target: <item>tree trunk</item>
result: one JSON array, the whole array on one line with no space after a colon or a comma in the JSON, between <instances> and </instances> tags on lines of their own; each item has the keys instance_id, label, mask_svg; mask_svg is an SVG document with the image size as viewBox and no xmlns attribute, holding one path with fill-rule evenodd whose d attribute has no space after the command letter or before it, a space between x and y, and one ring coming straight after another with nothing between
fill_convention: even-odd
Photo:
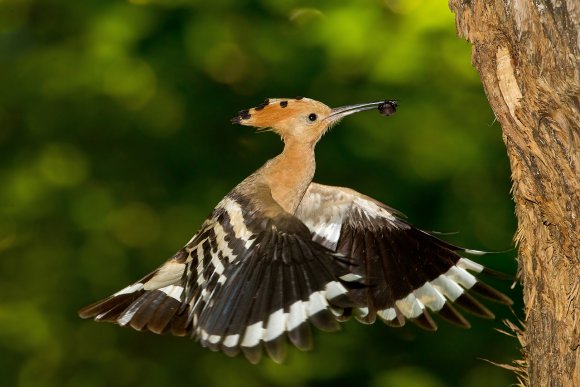
<instances>
[{"instance_id":1,"label":"tree trunk","mask_svg":"<svg viewBox=\"0 0 580 387\"><path fill-rule=\"evenodd\" d=\"M518 333L524 358L522 383L532 386L580 386L580 280L579 235L580 193L579 172L580 134L579 67L580 59L578 42L580 3L576 0L450 0L450 7L455 14L458 33L472 44L472 62L479 72L490 104L501 126L511 166L518 229L515 239L518 245L519 274L524 290L525 316L525 331Z\"/></svg>"}]
</instances>

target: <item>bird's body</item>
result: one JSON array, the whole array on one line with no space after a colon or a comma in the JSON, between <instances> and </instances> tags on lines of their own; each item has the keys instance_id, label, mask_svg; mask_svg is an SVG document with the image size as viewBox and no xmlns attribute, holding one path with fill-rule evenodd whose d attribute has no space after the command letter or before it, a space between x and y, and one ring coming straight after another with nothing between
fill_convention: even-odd
<instances>
[{"instance_id":1,"label":"bird's body","mask_svg":"<svg viewBox=\"0 0 580 387\"><path fill-rule=\"evenodd\" d=\"M264 128L271 127L286 143L283 152L244 180L222 199L194 237L175 255L152 273L109 297L81 310L80 315L152 332L195 336L204 346L233 355L242 352L252 363L260 360L263 348L276 361L283 361L286 339L302 350L311 348L310 325L329 331L339 329L339 323L353 314L360 322L371 323L378 317L387 324L401 326L407 318L426 329L437 329L427 310L438 312L444 318L462 326L470 325L450 304L455 303L481 317L493 317L492 313L469 294L472 290L497 301L510 304L509 298L478 281L470 272L480 273L484 267L459 255L470 251L453 246L408 224L386 205L347 188L325 186L312 182L315 170L315 145L328 128L347 114L378 107L381 113L392 114L396 106L394 100L332 109L319 102L305 98L268 100L258 107L241 112L232 122Z\"/></svg>"}]
</instances>

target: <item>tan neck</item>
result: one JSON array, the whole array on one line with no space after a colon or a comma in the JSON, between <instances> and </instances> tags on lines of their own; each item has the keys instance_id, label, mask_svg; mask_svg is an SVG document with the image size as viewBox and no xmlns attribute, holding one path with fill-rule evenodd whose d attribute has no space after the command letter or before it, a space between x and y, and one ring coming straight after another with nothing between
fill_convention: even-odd
<instances>
[{"instance_id":1,"label":"tan neck","mask_svg":"<svg viewBox=\"0 0 580 387\"><path fill-rule=\"evenodd\" d=\"M267 163L264 168L263 175L271 190L272 196L281 207L290 214L294 213L313 178L315 170L315 165L314 144L302 143L291 138L286 138L283 152L278 156Z\"/></svg>"}]
</instances>

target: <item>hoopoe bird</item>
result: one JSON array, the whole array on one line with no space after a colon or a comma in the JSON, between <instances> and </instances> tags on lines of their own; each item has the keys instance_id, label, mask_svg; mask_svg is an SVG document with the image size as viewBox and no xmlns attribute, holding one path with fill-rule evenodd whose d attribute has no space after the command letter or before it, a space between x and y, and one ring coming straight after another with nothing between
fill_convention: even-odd
<instances>
[{"instance_id":1,"label":"hoopoe bird","mask_svg":"<svg viewBox=\"0 0 580 387\"><path fill-rule=\"evenodd\" d=\"M436 330L437 326L428 311L437 312L442 318L462 327L469 327L469 323L453 305L457 305L479 317L494 318L493 314L475 298L473 293L510 306L512 302L508 297L477 279L475 275L490 270L464 256L481 252L457 247L411 225L395 210L380 202L348 188L328 186L312 182L315 170L315 146L325 132L347 115L376 108L383 115L392 115L398 106L395 100L353 105L332 109L319 101L298 97L290 99L269 99L256 107L239 112L233 123L271 130L281 136L285 146L282 153L269 161L239 184L222 199L189 242L171 258L150 274L110 296L80 310L79 316L161 334L168 332L178 336L193 336L202 346L234 356L242 352L251 363L259 363L264 351L276 362L284 361L287 341L302 351L312 347L311 326L327 331L339 330L339 323L352 316L361 323L372 324L378 318L388 325L398 327L408 320L427 330Z\"/></svg>"}]
</instances>

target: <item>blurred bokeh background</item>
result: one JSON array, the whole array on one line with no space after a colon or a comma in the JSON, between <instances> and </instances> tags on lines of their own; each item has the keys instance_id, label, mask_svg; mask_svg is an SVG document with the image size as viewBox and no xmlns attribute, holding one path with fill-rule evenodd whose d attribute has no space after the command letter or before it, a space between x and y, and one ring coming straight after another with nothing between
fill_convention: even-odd
<instances>
[{"instance_id":1,"label":"blurred bokeh background","mask_svg":"<svg viewBox=\"0 0 580 387\"><path fill-rule=\"evenodd\" d=\"M280 366L266 360L257 366L208 351L188 339L142 333L77 318L78 308L112 293L152 270L188 240L213 207L231 188L281 150L280 140L270 133L255 134L253 129L228 123L238 110L255 106L267 97L308 96L334 106L389 98L401 101L398 113L386 119L371 111L347 118L318 144L318 182L349 186L396 207L424 229L458 233L445 236L453 243L485 250L511 249L515 223L510 195L509 166L498 126L470 61L470 45L456 37L454 19L445 1L362 0L323 2L308 0L3 0L0 9L0 386L370 386L375 387L506 386L516 381L512 373L487 362L508 363L519 356L517 341L495 330L505 328L500 319L515 317L507 307L491 305L499 319L485 322L471 317L472 329L464 331L440 321L438 333L427 333L410 324L401 329L345 323L341 334L316 333L313 353L290 352L287 364ZM479 259L492 268L513 274L515 250ZM519 289L510 290L511 281L489 281L515 299L515 311L521 310Z\"/></svg>"}]
</instances>

